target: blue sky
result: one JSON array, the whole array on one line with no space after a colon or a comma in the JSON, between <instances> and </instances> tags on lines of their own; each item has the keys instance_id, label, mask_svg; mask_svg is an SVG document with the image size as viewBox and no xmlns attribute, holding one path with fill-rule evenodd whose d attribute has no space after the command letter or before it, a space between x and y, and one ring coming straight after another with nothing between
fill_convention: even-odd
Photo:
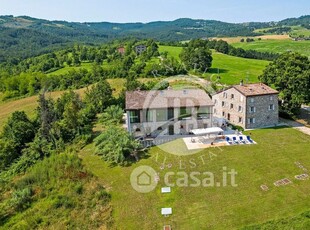
<instances>
[{"instance_id":1,"label":"blue sky","mask_svg":"<svg viewBox=\"0 0 310 230\"><path fill-rule=\"evenodd\" d=\"M75 0L0 0L0 15L13 15L15 16L26 15L39 18L53 20L61 20L83 22L99 22L103 21L120 22L145 22L161 20L172 20L185 17L200 19L212 19L230 22L269 21L276 21L291 17L298 17L302 15L310 14L310 0L261 0L257 1L249 0L186 0L89 0L85 1Z\"/></svg>"}]
</instances>

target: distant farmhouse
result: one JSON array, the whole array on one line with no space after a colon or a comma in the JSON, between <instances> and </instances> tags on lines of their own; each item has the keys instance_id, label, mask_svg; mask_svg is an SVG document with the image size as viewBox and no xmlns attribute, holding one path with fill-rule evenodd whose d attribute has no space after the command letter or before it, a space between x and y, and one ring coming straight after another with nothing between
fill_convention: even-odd
<instances>
[{"instance_id":1,"label":"distant farmhouse","mask_svg":"<svg viewBox=\"0 0 310 230\"><path fill-rule=\"evenodd\" d=\"M142 44L141 45L137 45L135 48L136 54L140 55L147 50L147 46Z\"/></svg>"},{"instance_id":2,"label":"distant farmhouse","mask_svg":"<svg viewBox=\"0 0 310 230\"><path fill-rule=\"evenodd\" d=\"M120 47L117 49L118 53L120 53L122 55L126 54L125 53L125 47Z\"/></svg>"},{"instance_id":3,"label":"distant farmhouse","mask_svg":"<svg viewBox=\"0 0 310 230\"><path fill-rule=\"evenodd\" d=\"M192 129L212 127L212 119L213 103L211 99L205 91L198 89L174 90L166 90L138 91L126 92L126 103L127 123L128 131L136 136L152 136L163 135L188 134Z\"/></svg>"},{"instance_id":4,"label":"distant farmhouse","mask_svg":"<svg viewBox=\"0 0 310 230\"><path fill-rule=\"evenodd\" d=\"M246 129L260 128L262 127L273 126L278 124L278 91L275 90L266 85L261 83L255 84L249 84L243 85L241 82L240 85L236 85L215 94L212 97L214 104L214 118L223 118L230 123L240 126Z\"/></svg>"}]
</instances>

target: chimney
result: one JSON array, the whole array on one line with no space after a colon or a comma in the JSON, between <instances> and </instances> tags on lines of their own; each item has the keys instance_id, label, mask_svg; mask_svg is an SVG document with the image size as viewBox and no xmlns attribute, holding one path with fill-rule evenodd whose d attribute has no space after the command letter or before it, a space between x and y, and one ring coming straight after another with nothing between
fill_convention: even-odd
<instances>
[{"instance_id":1,"label":"chimney","mask_svg":"<svg viewBox=\"0 0 310 230\"><path fill-rule=\"evenodd\" d=\"M240 82L240 86L243 86L243 78Z\"/></svg>"}]
</instances>

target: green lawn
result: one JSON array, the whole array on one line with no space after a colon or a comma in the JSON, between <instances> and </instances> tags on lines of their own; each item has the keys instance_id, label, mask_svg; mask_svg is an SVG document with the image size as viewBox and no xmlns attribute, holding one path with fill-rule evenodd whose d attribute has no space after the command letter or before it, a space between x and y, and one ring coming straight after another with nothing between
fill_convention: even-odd
<instances>
[{"instance_id":1,"label":"green lawn","mask_svg":"<svg viewBox=\"0 0 310 230\"><path fill-rule=\"evenodd\" d=\"M309 50L310 45L310 41L302 41L282 40L262 40L260 41L256 40L253 42L248 43L244 42L244 43L239 42L231 44L235 47L246 49L251 49L264 52L282 53L287 51L291 51L298 52L305 55L309 57L310 55L310 48Z\"/></svg>"},{"instance_id":2,"label":"green lawn","mask_svg":"<svg viewBox=\"0 0 310 230\"><path fill-rule=\"evenodd\" d=\"M221 78L220 82L224 84L232 85L233 84L238 84L242 78L245 82L248 78L248 83L253 83L258 82L258 76L262 74L264 69L268 65L269 61L242 58L231 56L216 52L213 49L212 54L213 60L211 69L209 69L207 73L203 75L205 77L209 79L216 79L218 71ZM179 55L182 49L181 47L165 46L159 46L159 52L167 51L169 55L178 59L179 59Z\"/></svg>"},{"instance_id":3,"label":"green lawn","mask_svg":"<svg viewBox=\"0 0 310 230\"><path fill-rule=\"evenodd\" d=\"M179 56L183 48L182 47L166 46L159 46L159 52L166 52L164 51L168 52L168 56L171 57L173 57L178 60L180 59Z\"/></svg>"},{"instance_id":4,"label":"green lawn","mask_svg":"<svg viewBox=\"0 0 310 230\"><path fill-rule=\"evenodd\" d=\"M47 75L58 75L67 74L69 71L74 69L75 70L84 69L82 68L89 70L90 70L93 64L94 63L81 63L81 65L76 67L72 67L68 66L65 67L50 73Z\"/></svg>"},{"instance_id":5,"label":"green lawn","mask_svg":"<svg viewBox=\"0 0 310 230\"><path fill-rule=\"evenodd\" d=\"M209 78L212 77L213 80L215 75L216 76L218 72L221 78L220 81L221 83L230 85L235 84L239 84L243 78L244 82L253 83L258 82L258 76L262 74L264 69L269 63L268 61L242 58L227 55L213 51L212 57L213 57L212 67L209 69L207 74L203 74Z\"/></svg>"},{"instance_id":6,"label":"green lawn","mask_svg":"<svg viewBox=\"0 0 310 230\"><path fill-rule=\"evenodd\" d=\"M292 217L309 209L310 205L309 191L310 187L309 181L297 181L294 176L305 172L294 164L297 160L310 170L310 155L306 152L310 147L310 137L300 132L290 128L252 130L252 138L259 144L244 146L230 146L224 147L220 150L215 148L207 149L193 155L185 156L177 156L165 152L157 147L151 149L148 157L130 166L124 167L111 167L94 154L94 145L89 145L79 153L86 167L104 182L112 195L112 202L116 227L120 229L161 229L164 224L171 224L174 229L235 229L246 225L263 223L269 220ZM236 178L237 187L172 187L172 194L160 194L160 187L164 186L163 175L169 171L175 172L184 171L188 173L195 171L200 172L213 172L217 181L221 178L223 167L236 170L238 174ZM137 167L143 165L152 166L160 175L160 182L155 190L146 194L139 193L132 189L129 178L132 171ZM294 182L288 186L276 187L272 184L278 179L288 178ZM165 218L161 216L160 211L162 207L173 207L173 215ZM184 152L184 145L177 141L171 144L170 150ZM160 165L164 162L172 164L172 168L160 170ZM265 184L269 187L269 191L265 192L260 189L261 184ZM196 162L196 168L189 162Z\"/></svg>"}]
</instances>

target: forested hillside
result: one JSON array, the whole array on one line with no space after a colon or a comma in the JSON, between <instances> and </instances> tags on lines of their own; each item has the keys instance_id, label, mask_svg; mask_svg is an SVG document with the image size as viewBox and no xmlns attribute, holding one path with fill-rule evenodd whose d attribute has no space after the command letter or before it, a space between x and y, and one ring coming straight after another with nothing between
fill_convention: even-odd
<instances>
[{"instance_id":1,"label":"forested hillside","mask_svg":"<svg viewBox=\"0 0 310 230\"><path fill-rule=\"evenodd\" d=\"M89 23L81 23L61 21L51 21L33 18L26 16L15 17L11 16L0 16L0 62L16 58L23 58L37 55L55 50L70 43L101 44L115 39L132 38L143 39L152 38L158 41L170 42L173 41L184 41L197 38L240 36L251 36L260 35L253 30L277 26L277 24L290 25L300 25L309 26L309 16L285 20L278 23L272 22L263 23L259 22L241 23L228 23L212 20L197 20L184 18L173 21L161 21L146 23L111 23L107 22Z\"/></svg>"}]
</instances>

